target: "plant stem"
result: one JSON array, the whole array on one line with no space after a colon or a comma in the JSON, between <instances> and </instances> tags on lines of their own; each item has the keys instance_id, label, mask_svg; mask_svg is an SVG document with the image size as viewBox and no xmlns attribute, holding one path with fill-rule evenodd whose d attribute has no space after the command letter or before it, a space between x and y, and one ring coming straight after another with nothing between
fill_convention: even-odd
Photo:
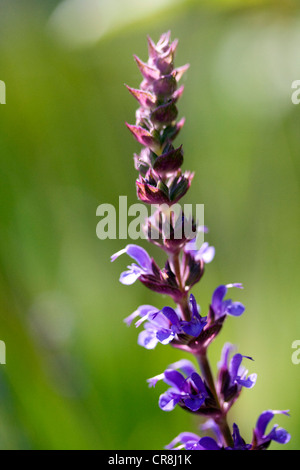
<instances>
[{"instance_id":1,"label":"plant stem","mask_svg":"<svg viewBox=\"0 0 300 470\"><path fill-rule=\"evenodd\" d=\"M227 418L226 413L223 412L218 395L216 389L214 380L209 362L207 356L206 351L194 355L198 361L201 372L203 378L207 384L215 400L217 406L219 410L219 415L214 420L218 426L221 432L226 446L233 447L233 441L229 427L227 422Z\"/></svg>"},{"instance_id":2,"label":"plant stem","mask_svg":"<svg viewBox=\"0 0 300 470\"><path fill-rule=\"evenodd\" d=\"M219 428L222 434L224 440L224 444L228 446L229 447L233 447L234 445L233 439L227 422L227 418L225 414L224 414L219 418L221 419L215 419L215 421Z\"/></svg>"},{"instance_id":3,"label":"plant stem","mask_svg":"<svg viewBox=\"0 0 300 470\"><path fill-rule=\"evenodd\" d=\"M174 253L176 254L171 255L170 260L172 264L178 285L183 295L182 299L181 300L177 302L180 309L182 313L183 319L186 321L190 321L191 317L191 315L187 294L185 293L185 289L182 280L181 272L180 263L179 253Z\"/></svg>"},{"instance_id":4,"label":"plant stem","mask_svg":"<svg viewBox=\"0 0 300 470\"><path fill-rule=\"evenodd\" d=\"M191 314L187 297L186 296L182 298L182 299L178 304L182 313L183 319L186 321L190 321L191 317Z\"/></svg>"},{"instance_id":5,"label":"plant stem","mask_svg":"<svg viewBox=\"0 0 300 470\"><path fill-rule=\"evenodd\" d=\"M174 254L170 256L170 258L171 261L174 269L174 273L176 277L178 284L180 290L182 291L184 290L182 282L181 274L180 263L179 254L177 253Z\"/></svg>"}]
</instances>

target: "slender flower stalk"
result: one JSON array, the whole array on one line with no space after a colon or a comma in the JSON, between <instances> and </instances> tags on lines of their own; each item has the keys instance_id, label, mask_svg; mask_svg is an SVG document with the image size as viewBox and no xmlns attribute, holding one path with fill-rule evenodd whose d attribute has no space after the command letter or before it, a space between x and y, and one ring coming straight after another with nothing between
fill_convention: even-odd
<instances>
[{"instance_id":1,"label":"slender flower stalk","mask_svg":"<svg viewBox=\"0 0 300 470\"><path fill-rule=\"evenodd\" d=\"M167 449L208 450L232 449L237 450L260 450L268 448L272 441L283 444L289 441L290 435L276 424L268 434L266 427L275 414L289 415L287 411L265 411L258 418L251 443L245 443L235 422L230 430L227 420L228 413L244 388L249 389L255 385L257 377L255 373L248 374L245 363L251 364L252 358L238 353L233 354L235 347L227 342L223 348L216 378L213 375L207 353L208 347L220 332L227 317L238 317L245 312L243 303L226 298L230 288L243 289L242 283L232 283L218 286L213 293L208 310L203 315L191 290L202 278L207 264L215 257L215 249L206 242L198 248L196 233L208 230L181 210L179 214L172 210L188 191L195 175L191 172L182 170L183 158L183 148L174 146L174 141L184 124L184 119L177 120L178 114L177 103L183 92L184 87L178 83L190 65L175 68L174 61L178 41L170 41L170 32L161 35L157 44L148 36L149 61L143 62L139 57L133 56L143 77L138 89L127 86L128 91L137 101L139 106L136 112L136 124L125 124L141 147L139 154L134 154L134 165L138 173L136 181L136 191L139 201L156 206L153 214L145 220L144 229L148 241L158 246L165 252L166 260L164 267L160 267L144 248L130 244L113 255L111 261L126 253L134 262L120 275L120 282L126 286L138 281L154 292L168 296L171 302L160 310L152 305L141 305L123 321L128 325L135 323L136 328L143 327L138 336L138 344L148 349L153 349L159 344L172 346L190 354L199 367L199 372L193 362L184 359L168 366L166 370L147 381L152 388L160 379L170 387L159 397L159 407L168 413L176 407L200 416L205 420L201 430L215 433L215 438L184 431L167 445ZM182 229L189 222L190 231Z\"/></svg>"}]
</instances>

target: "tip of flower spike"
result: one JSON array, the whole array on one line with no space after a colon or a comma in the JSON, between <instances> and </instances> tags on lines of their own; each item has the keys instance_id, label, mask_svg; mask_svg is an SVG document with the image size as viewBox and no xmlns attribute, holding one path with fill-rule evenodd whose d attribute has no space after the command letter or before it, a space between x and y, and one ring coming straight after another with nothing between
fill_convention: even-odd
<instances>
[{"instance_id":1,"label":"tip of flower spike","mask_svg":"<svg viewBox=\"0 0 300 470\"><path fill-rule=\"evenodd\" d=\"M169 30L167 31L161 35L160 40L159 38L159 43L160 41L163 42L169 42L171 35L171 30Z\"/></svg>"},{"instance_id":2,"label":"tip of flower spike","mask_svg":"<svg viewBox=\"0 0 300 470\"><path fill-rule=\"evenodd\" d=\"M162 35L159 40L157 44L155 43L149 35L147 36L148 48L149 57L154 60L157 56L157 55L162 53L165 54L170 54L174 55L176 49L178 44L178 39L175 39L172 43L171 40L171 33L169 30L169 32Z\"/></svg>"},{"instance_id":3,"label":"tip of flower spike","mask_svg":"<svg viewBox=\"0 0 300 470\"><path fill-rule=\"evenodd\" d=\"M148 52L150 57L155 57L156 55L156 45L150 36L148 34L147 38L148 46Z\"/></svg>"},{"instance_id":4,"label":"tip of flower spike","mask_svg":"<svg viewBox=\"0 0 300 470\"><path fill-rule=\"evenodd\" d=\"M162 48L167 46L170 41L171 36L171 32L169 29L168 31L162 34L161 35L156 45L155 44L156 48Z\"/></svg>"},{"instance_id":5,"label":"tip of flower spike","mask_svg":"<svg viewBox=\"0 0 300 470\"><path fill-rule=\"evenodd\" d=\"M178 41L179 43L178 39L175 39L171 44L170 48L171 48L172 53L174 54L176 49L178 45Z\"/></svg>"}]
</instances>

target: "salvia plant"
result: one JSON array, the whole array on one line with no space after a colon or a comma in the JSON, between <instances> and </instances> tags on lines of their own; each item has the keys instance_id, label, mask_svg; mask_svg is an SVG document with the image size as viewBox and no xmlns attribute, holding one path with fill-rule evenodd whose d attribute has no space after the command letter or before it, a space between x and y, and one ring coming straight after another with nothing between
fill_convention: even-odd
<instances>
[{"instance_id":1,"label":"salvia plant","mask_svg":"<svg viewBox=\"0 0 300 470\"><path fill-rule=\"evenodd\" d=\"M285 445L290 439L288 432L276 425L268 432L266 427L276 414L288 415L288 411L267 410L262 412L254 425L251 442L245 443L238 426L235 422L230 430L226 416L244 388L253 388L257 377L255 373L249 374L244 364L252 364L252 358L237 352L232 344L226 343L223 348L216 376L214 378L207 354L208 348L220 332L227 316L239 317L246 310L242 303L227 298L228 289L243 289L241 283L230 283L218 286L213 293L207 314L203 317L191 289L203 276L206 264L214 259L215 249L205 241L198 248L195 233L208 230L203 226L197 226L198 221L190 220L191 234L179 230L186 221L185 213L169 215L172 208L188 191L194 175L188 171L182 172L183 154L182 146L177 147L172 144L184 124L184 119L178 120L177 102L183 91L183 86L178 87L178 83L189 66L173 67L177 41L170 42L170 32L161 35L157 44L148 36L149 59L145 62L133 56L143 77L139 89L126 87L139 104L136 114L136 123L126 125L142 148L139 154L134 154L134 165L139 174L136 183L137 198L141 201L155 206L155 211L145 222L144 228L147 240L163 249L167 258L162 270L142 247L130 243L111 257L112 262L125 252L134 261L120 277L121 284L129 285L138 280L151 290L169 297L174 305L159 309L151 305L142 305L124 320L129 326L133 321L137 327L143 327L138 336L138 344L147 349L154 349L159 344L170 345L192 355L196 361L184 359L171 364L162 372L148 380L149 386L154 387L159 380L167 385L166 391L159 398L159 407L168 413L178 406L189 412L204 417L200 436L192 432L183 432L166 445L166 449L205 450L266 450L272 441ZM197 371L194 362L200 366Z\"/></svg>"}]
</instances>

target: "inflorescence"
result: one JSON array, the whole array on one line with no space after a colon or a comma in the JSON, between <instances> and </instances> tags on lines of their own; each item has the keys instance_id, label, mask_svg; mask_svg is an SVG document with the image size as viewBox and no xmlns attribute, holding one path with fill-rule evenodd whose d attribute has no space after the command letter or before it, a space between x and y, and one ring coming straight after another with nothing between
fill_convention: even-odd
<instances>
[{"instance_id":1,"label":"inflorescence","mask_svg":"<svg viewBox=\"0 0 300 470\"><path fill-rule=\"evenodd\" d=\"M184 232L181 237L175 236L185 221L185 215L167 217L174 204L178 203L190 187L194 174L188 171L182 172L183 154L182 145L176 148L173 143L184 124L184 119L178 120L177 102L183 92L184 87L177 84L190 65L174 68L174 58L178 40L170 42L170 32L162 35L156 44L148 37L149 60L145 63L135 55L135 60L143 78L139 88L126 87L139 104L135 125L125 124L142 147L140 153L134 155L134 165L139 174L135 184L139 201L156 206L156 212L145 221L144 229L147 239L164 250L168 258L162 270L143 248L133 244L129 244L111 257L112 262L124 253L135 261L120 276L120 282L126 285L132 284L137 280L153 291L170 297L175 304L175 308L168 306L158 309L151 305L142 305L124 320L129 326L133 321L137 327L143 327L138 336L138 344L148 349L154 349L158 344L167 344L192 354L197 361L200 369L200 374L192 362L184 359L172 364L163 372L147 381L152 388L161 380L169 387L159 398L159 407L166 412L178 407L201 416L206 420L202 427L202 431L208 432L209 436L202 437L190 432L182 432L167 445L166 449L207 450L233 449L238 450L266 450L273 440L284 445L291 438L287 431L275 425L269 433L265 429L276 413L288 415L288 411L267 410L260 415L253 430L252 442L246 443L241 436L238 426L234 423L231 431L227 421L227 414L245 387L251 389L255 384L257 376L253 373L249 375L244 365L254 360L250 357L235 352L235 347L228 342L224 345L218 367L217 376L215 380L207 356L208 347L220 332L227 316L239 317L246 310L242 303L227 298L228 289L244 287L239 283L220 285L213 292L207 315L203 316L191 289L203 276L206 264L213 260L216 250L205 241L198 249L195 234L201 230L207 231L206 227L197 227L197 221L191 220L193 229L190 236Z\"/></svg>"}]
</instances>

